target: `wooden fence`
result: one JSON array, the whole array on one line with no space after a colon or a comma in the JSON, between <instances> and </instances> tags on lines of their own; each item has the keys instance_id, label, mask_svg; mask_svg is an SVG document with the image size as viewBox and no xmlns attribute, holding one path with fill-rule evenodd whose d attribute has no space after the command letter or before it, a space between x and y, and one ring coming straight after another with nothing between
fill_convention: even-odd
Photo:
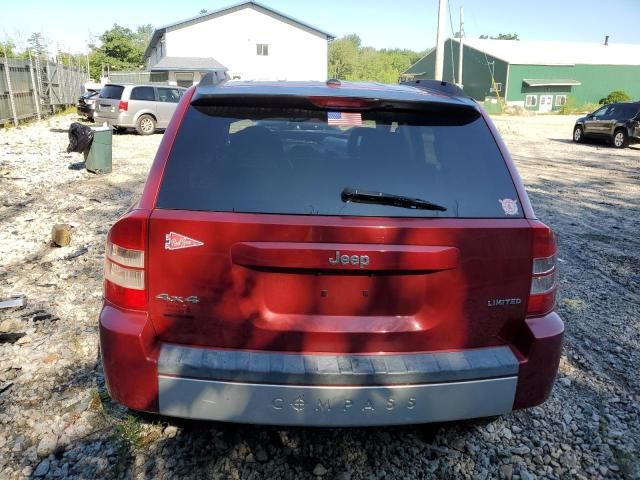
<instances>
[{"instance_id":1,"label":"wooden fence","mask_svg":"<svg viewBox=\"0 0 640 480\"><path fill-rule=\"evenodd\" d=\"M18 59L6 59L0 58L0 126L10 123L17 125L20 120L35 118L39 119L43 116L54 113L57 109L76 104L78 97L84 92L84 84L88 79L86 72L79 68L74 68L50 61L36 58Z\"/></svg>"}]
</instances>

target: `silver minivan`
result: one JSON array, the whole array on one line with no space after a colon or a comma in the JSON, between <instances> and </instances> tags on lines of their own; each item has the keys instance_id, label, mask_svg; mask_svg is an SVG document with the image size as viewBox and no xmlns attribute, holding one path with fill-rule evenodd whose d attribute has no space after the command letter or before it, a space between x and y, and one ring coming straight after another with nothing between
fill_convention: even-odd
<instances>
[{"instance_id":1,"label":"silver minivan","mask_svg":"<svg viewBox=\"0 0 640 480\"><path fill-rule=\"evenodd\" d=\"M166 128L181 97L186 89L180 87L164 85L118 84L106 84L102 89L96 103L94 117L96 124L106 124L118 130L123 130L127 128L135 128L140 135L148 135L154 133L156 129L162 129Z\"/></svg>"}]
</instances>

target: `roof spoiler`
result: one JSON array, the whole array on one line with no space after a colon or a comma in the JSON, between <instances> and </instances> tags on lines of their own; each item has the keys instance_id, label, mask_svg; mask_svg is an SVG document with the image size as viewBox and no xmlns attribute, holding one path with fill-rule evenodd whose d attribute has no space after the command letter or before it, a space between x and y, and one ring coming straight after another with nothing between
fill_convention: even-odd
<instances>
[{"instance_id":1,"label":"roof spoiler","mask_svg":"<svg viewBox=\"0 0 640 480\"><path fill-rule=\"evenodd\" d=\"M218 70L211 70L206 73L201 79L198 85L203 86L215 86L224 82L230 79L230 78L226 70L222 71Z\"/></svg>"},{"instance_id":2,"label":"roof spoiler","mask_svg":"<svg viewBox=\"0 0 640 480\"><path fill-rule=\"evenodd\" d=\"M413 86L413 87L426 90L441 92L451 96L463 97L467 96L460 87L448 82L430 79L419 79L415 80L410 80L401 82L401 85Z\"/></svg>"}]
</instances>

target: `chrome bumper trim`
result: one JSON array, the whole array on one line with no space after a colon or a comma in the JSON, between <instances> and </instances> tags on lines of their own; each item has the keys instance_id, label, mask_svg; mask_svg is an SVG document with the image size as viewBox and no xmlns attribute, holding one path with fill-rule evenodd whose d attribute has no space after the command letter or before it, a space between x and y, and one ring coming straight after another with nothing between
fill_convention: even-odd
<instances>
[{"instance_id":1,"label":"chrome bumper trim","mask_svg":"<svg viewBox=\"0 0 640 480\"><path fill-rule=\"evenodd\" d=\"M517 376L457 382L405 385L359 386L282 385L205 380L163 375L159 375L159 411L164 415L186 418L244 423L301 426L366 426L412 424L455 420L504 414L512 410L517 383Z\"/></svg>"}]
</instances>

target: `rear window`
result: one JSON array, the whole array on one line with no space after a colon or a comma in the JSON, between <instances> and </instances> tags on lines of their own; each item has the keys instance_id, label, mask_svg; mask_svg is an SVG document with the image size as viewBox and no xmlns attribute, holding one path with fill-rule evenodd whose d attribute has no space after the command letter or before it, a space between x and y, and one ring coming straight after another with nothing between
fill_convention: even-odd
<instances>
[{"instance_id":1,"label":"rear window","mask_svg":"<svg viewBox=\"0 0 640 480\"><path fill-rule=\"evenodd\" d=\"M616 105L615 113L620 119L625 120L634 117L638 114L638 106L631 104L622 104L617 106Z\"/></svg>"},{"instance_id":2,"label":"rear window","mask_svg":"<svg viewBox=\"0 0 640 480\"><path fill-rule=\"evenodd\" d=\"M313 215L482 218L523 217L514 185L503 158L483 118L476 115L460 124L439 124L436 115L415 112L369 111L350 116L328 111L276 108L191 106L187 111L168 160L157 203L157 208L205 211ZM342 193L346 188L418 198L446 207L446 211L435 211L376 204L343 201Z\"/></svg>"},{"instance_id":3,"label":"rear window","mask_svg":"<svg viewBox=\"0 0 640 480\"><path fill-rule=\"evenodd\" d=\"M131 93L130 100L153 101L155 101L155 92L153 87L134 87Z\"/></svg>"},{"instance_id":4,"label":"rear window","mask_svg":"<svg viewBox=\"0 0 640 480\"><path fill-rule=\"evenodd\" d=\"M107 85L101 89L100 93L100 97L106 99L117 99L117 100L121 99L122 94L124 90L124 87L119 85Z\"/></svg>"}]
</instances>

